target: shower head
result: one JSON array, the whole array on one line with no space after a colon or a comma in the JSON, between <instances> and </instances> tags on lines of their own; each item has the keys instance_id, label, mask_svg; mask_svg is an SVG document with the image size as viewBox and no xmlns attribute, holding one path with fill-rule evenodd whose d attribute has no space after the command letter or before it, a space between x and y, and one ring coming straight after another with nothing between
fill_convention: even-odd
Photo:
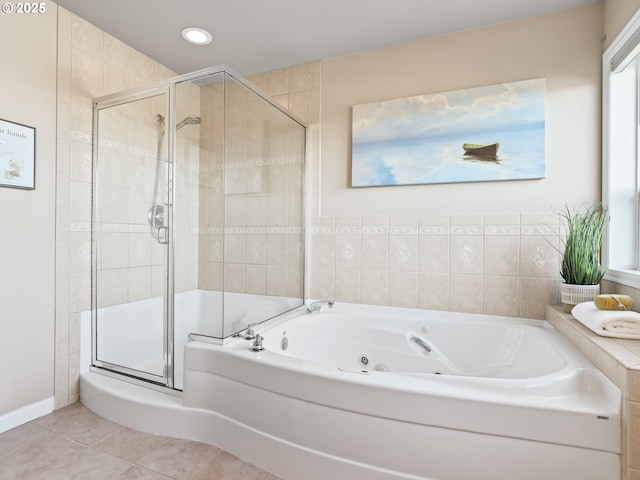
<instances>
[{"instance_id":1,"label":"shower head","mask_svg":"<svg viewBox=\"0 0 640 480\"><path fill-rule=\"evenodd\" d=\"M185 119L176 125L176 129L178 130L185 126L186 125L198 125L202 122L200 117L186 117Z\"/></svg>"}]
</instances>

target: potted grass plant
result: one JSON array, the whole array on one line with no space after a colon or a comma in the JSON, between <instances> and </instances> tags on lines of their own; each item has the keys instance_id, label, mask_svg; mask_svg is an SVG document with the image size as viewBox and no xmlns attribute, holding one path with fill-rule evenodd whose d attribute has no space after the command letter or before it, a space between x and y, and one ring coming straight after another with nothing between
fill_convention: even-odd
<instances>
[{"instance_id":1,"label":"potted grass plant","mask_svg":"<svg viewBox=\"0 0 640 480\"><path fill-rule=\"evenodd\" d=\"M603 235L609 218L607 208L599 204L585 204L573 210L566 206L561 216L565 224L566 230L561 268L560 273L564 281L560 286L561 302L567 305L575 305L582 302L591 301L600 293L600 282L607 270L601 265L601 251Z\"/></svg>"}]
</instances>

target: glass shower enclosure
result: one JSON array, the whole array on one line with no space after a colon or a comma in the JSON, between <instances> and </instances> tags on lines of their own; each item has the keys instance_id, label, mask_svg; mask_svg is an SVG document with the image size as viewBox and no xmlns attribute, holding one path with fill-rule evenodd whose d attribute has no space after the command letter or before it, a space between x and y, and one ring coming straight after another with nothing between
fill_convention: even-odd
<instances>
[{"instance_id":1,"label":"glass shower enclosure","mask_svg":"<svg viewBox=\"0 0 640 480\"><path fill-rule=\"evenodd\" d=\"M306 126L230 68L221 65L140 88L99 98L94 103L92 258L92 366L176 390L182 390L183 348L191 336L221 343L228 337L246 328L303 305L304 251L304 222L303 193Z\"/></svg>"}]
</instances>

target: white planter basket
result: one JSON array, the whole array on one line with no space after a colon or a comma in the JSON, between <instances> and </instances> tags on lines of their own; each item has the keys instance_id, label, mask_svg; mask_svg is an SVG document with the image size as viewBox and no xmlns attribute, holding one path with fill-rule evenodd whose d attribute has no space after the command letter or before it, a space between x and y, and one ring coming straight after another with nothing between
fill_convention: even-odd
<instances>
[{"instance_id":1,"label":"white planter basket","mask_svg":"<svg viewBox=\"0 0 640 480\"><path fill-rule=\"evenodd\" d=\"M561 302L568 305L576 305L583 302L593 301L595 297L600 294L600 285L578 285L562 283L560 286Z\"/></svg>"}]
</instances>

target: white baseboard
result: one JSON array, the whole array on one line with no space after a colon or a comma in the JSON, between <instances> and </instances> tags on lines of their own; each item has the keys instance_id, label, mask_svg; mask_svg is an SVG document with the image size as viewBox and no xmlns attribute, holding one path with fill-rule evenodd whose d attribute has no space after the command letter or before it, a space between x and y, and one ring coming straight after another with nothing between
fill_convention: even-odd
<instances>
[{"instance_id":1,"label":"white baseboard","mask_svg":"<svg viewBox=\"0 0 640 480\"><path fill-rule=\"evenodd\" d=\"M54 409L54 398L53 396L41 401L30 404L2 415L0 415L0 433L4 432L11 429L31 421L42 416L52 412Z\"/></svg>"}]
</instances>

